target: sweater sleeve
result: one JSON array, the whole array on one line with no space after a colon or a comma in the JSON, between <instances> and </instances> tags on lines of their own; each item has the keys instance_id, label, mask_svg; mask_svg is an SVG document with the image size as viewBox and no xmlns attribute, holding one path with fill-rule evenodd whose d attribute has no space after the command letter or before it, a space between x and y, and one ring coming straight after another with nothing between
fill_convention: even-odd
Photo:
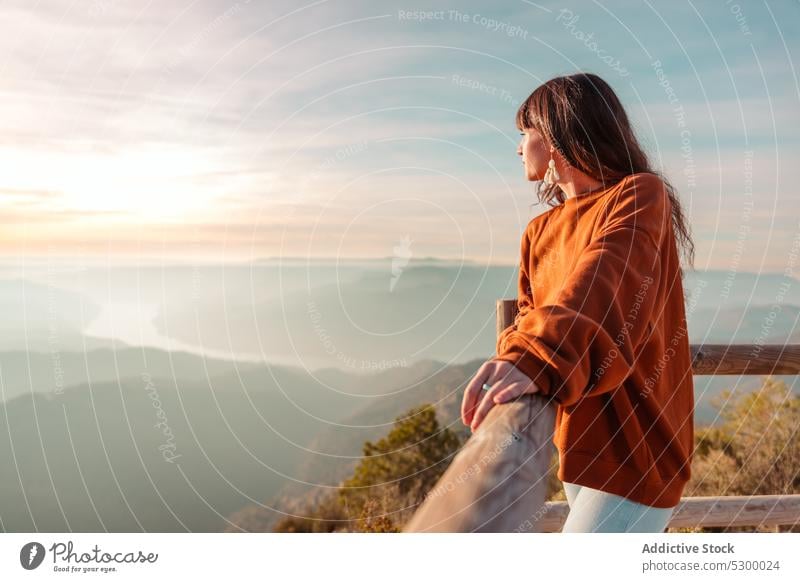
<instances>
[{"instance_id":1,"label":"sweater sleeve","mask_svg":"<svg viewBox=\"0 0 800 582\"><path fill-rule=\"evenodd\" d=\"M551 397L564 406L577 403L580 399L609 392L620 386L633 370L636 349L649 327L648 322L656 315L656 298L661 276L660 243L669 226L669 201L660 179L652 174L637 174L629 178L603 211L592 239L577 258L575 267L563 283L553 290L546 304L528 309L517 319L516 326L503 337L502 349L494 359L511 362L538 386L540 394Z\"/></svg>"},{"instance_id":2,"label":"sweater sleeve","mask_svg":"<svg viewBox=\"0 0 800 582\"><path fill-rule=\"evenodd\" d=\"M528 269L528 259L530 252L530 223L523 234L520 247L520 261L517 285L517 308L518 310L513 323L500 333L497 339L496 346L496 354L503 354L505 342L511 333L517 330L519 321L533 307Z\"/></svg>"}]
</instances>

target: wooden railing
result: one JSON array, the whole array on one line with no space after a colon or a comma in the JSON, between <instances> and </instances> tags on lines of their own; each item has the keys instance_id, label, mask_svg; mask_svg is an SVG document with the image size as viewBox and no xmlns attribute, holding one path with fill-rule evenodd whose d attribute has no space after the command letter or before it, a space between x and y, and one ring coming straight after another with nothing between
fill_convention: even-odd
<instances>
[{"instance_id":1,"label":"wooden railing","mask_svg":"<svg viewBox=\"0 0 800 582\"><path fill-rule=\"evenodd\" d=\"M688 497L682 498L673 515L668 527L673 528L698 527L718 527L800 525L800 495L756 495L752 496ZM691 345L693 374L698 375L800 375L800 345L755 345L739 344L731 345ZM563 502L546 502L540 518L539 531L560 531L569 510L567 503ZM497 335L513 324L517 311L517 301L513 299L497 300Z\"/></svg>"}]
</instances>

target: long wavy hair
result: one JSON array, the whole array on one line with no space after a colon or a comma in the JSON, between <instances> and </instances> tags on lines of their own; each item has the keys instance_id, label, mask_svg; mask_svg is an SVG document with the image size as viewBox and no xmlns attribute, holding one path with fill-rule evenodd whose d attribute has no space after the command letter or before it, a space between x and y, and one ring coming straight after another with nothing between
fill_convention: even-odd
<instances>
[{"instance_id":1,"label":"long wavy hair","mask_svg":"<svg viewBox=\"0 0 800 582\"><path fill-rule=\"evenodd\" d=\"M672 207L672 226L676 241L685 256L688 265L693 268L694 258L694 247L688 223L674 188L664 176L652 168L648 158L635 135L623 106L613 89L600 77L591 73L579 73L553 78L540 86L521 104L515 117L518 129L535 129L563 156L570 165L607 186L615 184L628 175L643 172L655 174L664 182ZM558 185L541 182L537 194L541 202L553 206L563 203L566 197Z\"/></svg>"}]
</instances>

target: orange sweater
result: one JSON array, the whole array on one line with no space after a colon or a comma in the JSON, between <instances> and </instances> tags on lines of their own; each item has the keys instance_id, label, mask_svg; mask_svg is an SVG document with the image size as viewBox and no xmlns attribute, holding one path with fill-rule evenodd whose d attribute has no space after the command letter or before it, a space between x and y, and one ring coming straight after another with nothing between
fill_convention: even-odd
<instances>
[{"instance_id":1,"label":"orange sweater","mask_svg":"<svg viewBox=\"0 0 800 582\"><path fill-rule=\"evenodd\" d=\"M678 503L689 476L694 434L693 417L693 381L677 246L671 227L671 205L662 181L652 173L633 174L607 189L569 199L530 221L522 238L518 293L518 316L498 338L496 359L511 362L534 381L542 394L558 402L554 440L559 453L559 479L612 493L654 507L673 507Z\"/></svg>"}]
</instances>

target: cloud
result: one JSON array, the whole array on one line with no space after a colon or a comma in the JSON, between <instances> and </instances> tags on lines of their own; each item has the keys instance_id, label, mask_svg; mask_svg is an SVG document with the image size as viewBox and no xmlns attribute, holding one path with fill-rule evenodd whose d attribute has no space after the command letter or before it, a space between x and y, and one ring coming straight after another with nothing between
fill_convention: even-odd
<instances>
[{"instance_id":1,"label":"cloud","mask_svg":"<svg viewBox=\"0 0 800 582\"><path fill-rule=\"evenodd\" d=\"M754 151L752 234L765 245L771 231L791 234L798 205L786 190L800 178L794 159L799 151L793 131L800 121L795 82L787 72L787 55L769 14L759 6L745 9L753 36L745 39L727 5L698 7L712 34L689 5L658 7L667 24L655 18L652 8L617 3L571 8L605 51L619 57L632 76L620 79L590 49L555 20L561 4L543 2L545 10L524 2L493 6L477 1L459 3L458 13L469 17L422 22L399 18L398 10L457 10L442 2L310 2L226 0L140 4L129 0L98 0L70 5L55 0L11 1L0 7L6 33L0 37L0 49L6 55L0 113L0 161L7 170L0 180L3 209L15 237L26 233L26 249L59 246L103 253L110 239L118 252L133 253L139 248L162 253L199 251L237 253L275 254L283 241L290 253L303 255L315 227L314 252L329 252L346 236L349 252L364 254L414 229L426 253L513 256L518 250L520 229L539 211L532 186L520 178L513 123L516 107L542 80L583 67L606 77L620 92L654 161L670 175L687 205L704 245L727 239L741 217L745 137ZM650 63L660 58L680 100L691 137L691 161L682 156L681 128ZM395 223L352 221L378 202L394 211ZM477 14L506 26L495 30L470 18ZM528 33L526 37L503 34L512 25ZM477 82L479 88L453 82L454 75ZM797 50L796 36L785 35L791 54ZM784 26L783 8L774 7L777 20Z\"/></svg>"}]
</instances>

